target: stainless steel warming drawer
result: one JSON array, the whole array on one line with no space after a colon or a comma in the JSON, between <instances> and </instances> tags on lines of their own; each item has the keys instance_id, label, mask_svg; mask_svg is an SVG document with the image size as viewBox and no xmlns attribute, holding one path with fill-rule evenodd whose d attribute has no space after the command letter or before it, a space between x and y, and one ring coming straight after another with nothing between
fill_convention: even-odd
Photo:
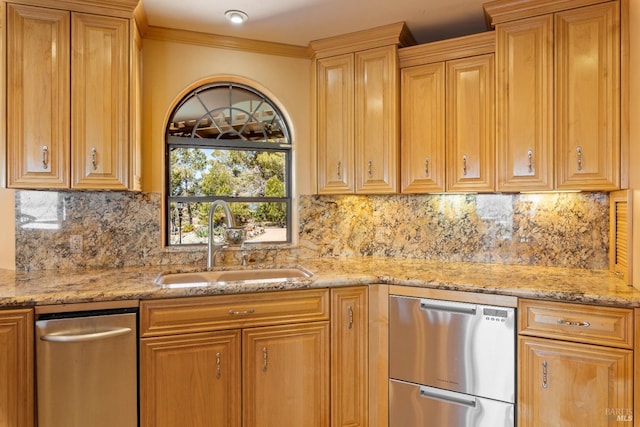
<instances>
[{"instance_id":1,"label":"stainless steel warming drawer","mask_svg":"<svg viewBox=\"0 0 640 427\"><path fill-rule=\"evenodd\" d=\"M391 295L390 300L389 315L390 329L390 427L402 427L410 425L460 427L465 426L486 427L513 426L515 422L515 381L516 317L514 308Z\"/></svg>"}]
</instances>

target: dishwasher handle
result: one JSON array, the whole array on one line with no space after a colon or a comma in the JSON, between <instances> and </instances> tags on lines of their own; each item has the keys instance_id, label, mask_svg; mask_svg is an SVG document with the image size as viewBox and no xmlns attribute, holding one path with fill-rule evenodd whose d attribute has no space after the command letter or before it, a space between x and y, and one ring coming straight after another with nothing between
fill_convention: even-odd
<instances>
[{"instance_id":1,"label":"dishwasher handle","mask_svg":"<svg viewBox=\"0 0 640 427\"><path fill-rule=\"evenodd\" d=\"M436 310L456 313L461 314L474 315L476 314L477 306L473 304L462 303L458 302L447 301L428 299L420 299L420 308L424 310Z\"/></svg>"},{"instance_id":2,"label":"dishwasher handle","mask_svg":"<svg viewBox=\"0 0 640 427\"><path fill-rule=\"evenodd\" d=\"M427 386L420 386L420 397L431 398L441 400L446 402L458 404L474 408L476 407L476 400L474 397L452 391L435 388Z\"/></svg>"},{"instance_id":3,"label":"dishwasher handle","mask_svg":"<svg viewBox=\"0 0 640 427\"><path fill-rule=\"evenodd\" d=\"M128 334L132 332L132 328L122 327L99 332L75 334L67 332L56 333L44 335L39 338L43 341L64 343L85 342L116 337Z\"/></svg>"}]
</instances>

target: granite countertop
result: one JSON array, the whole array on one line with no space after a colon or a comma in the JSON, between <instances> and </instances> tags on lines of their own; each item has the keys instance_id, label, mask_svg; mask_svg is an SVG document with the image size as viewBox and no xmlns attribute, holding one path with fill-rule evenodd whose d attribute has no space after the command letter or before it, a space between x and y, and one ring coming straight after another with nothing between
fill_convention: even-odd
<instances>
[{"instance_id":1,"label":"granite countertop","mask_svg":"<svg viewBox=\"0 0 640 427\"><path fill-rule=\"evenodd\" d=\"M420 260L376 257L355 257L351 258L323 258L299 260L298 265L313 273L313 277L280 283L228 284L186 288L161 288L153 283L158 274L202 270L202 266L157 266L63 271L53 270L18 272L0 269L0 307L25 307L39 305L178 297L271 291L275 290L317 288L379 283L505 295L521 297L625 307L640 307L640 291L626 285L619 277L607 271L474 263L452 263ZM226 265L220 269L235 268Z\"/></svg>"}]
</instances>

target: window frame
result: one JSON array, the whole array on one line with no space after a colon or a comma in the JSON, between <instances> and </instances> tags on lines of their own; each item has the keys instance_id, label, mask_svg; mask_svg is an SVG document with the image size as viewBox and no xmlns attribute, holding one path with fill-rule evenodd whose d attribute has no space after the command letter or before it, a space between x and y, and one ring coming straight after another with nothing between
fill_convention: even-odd
<instances>
[{"instance_id":1,"label":"window frame","mask_svg":"<svg viewBox=\"0 0 640 427\"><path fill-rule=\"evenodd\" d=\"M190 247L206 245L206 242L200 243L171 243L171 233L172 223L171 219L172 203L182 202L187 203L211 203L217 200L222 200L228 203L284 203L286 207L286 240L280 241L263 241L255 242L247 241L246 244L256 245L260 244L279 245L292 245L293 227L293 146L293 138L288 118L273 95L257 87L258 85L227 77L228 78L201 81L189 87L179 95L167 117L164 130L164 165L163 208L162 212L163 220L163 245L171 248ZM285 161L284 170L285 197L250 196L175 196L171 196L171 150L178 147L230 151L234 150L264 152L283 153ZM283 132L288 143L278 143L248 140L239 138L231 139L194 138L193 135L185 137L170 135L170 127L172 119L180 108L197 93L206 90L219 87L237 88L251 92L263 100L268 106L274 110L274 116L279 118ZM234 109L230 102L226 107L216 106L212 109L203 105L209 112L219 109Z\"/></svg>"}]
</instances>

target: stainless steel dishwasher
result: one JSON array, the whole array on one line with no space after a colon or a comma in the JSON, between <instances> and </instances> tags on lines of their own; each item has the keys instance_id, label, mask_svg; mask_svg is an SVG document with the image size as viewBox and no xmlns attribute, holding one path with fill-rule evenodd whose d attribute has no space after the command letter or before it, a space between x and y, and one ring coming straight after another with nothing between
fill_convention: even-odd
<instances>
[{"instance_id":1,"label":"stainless steel dishwasher","mask_svg":"<svg viewBox=\"0 0 640 427\"><path fill-rule=\"evenodd\" d=\"M137 307L108 310L37 314L36 327L37 401L39 427L134 427L138 426L137 381Z\"/></svg>"},{"instance_id":2,"label":"stainless steel dishwasher","mask_svg":"<svg viewBox=\"0 0 640 427\"><path fill-rule=\"evenodd\" d=\"M513 427L515 423L515 351L516 345L515 308L396 296L390 296L389 318L390 358L390 373L389 392L390 398L389 427L419 426L424 427Z\"/></svg>"}]
</instances>

